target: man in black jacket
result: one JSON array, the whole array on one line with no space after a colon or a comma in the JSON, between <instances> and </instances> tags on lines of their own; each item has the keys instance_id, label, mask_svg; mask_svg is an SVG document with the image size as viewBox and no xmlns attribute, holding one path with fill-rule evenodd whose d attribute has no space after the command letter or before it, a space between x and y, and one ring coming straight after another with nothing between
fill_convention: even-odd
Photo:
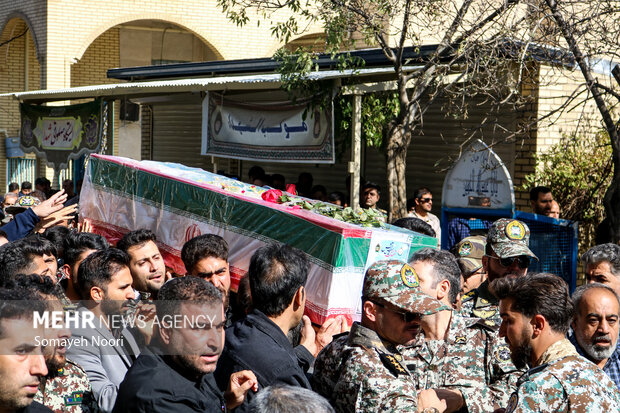
<instances>
[{"instance_id":1,"label":"man in black jacket","mask_svg":"<svg viewBox=\"0 0 620 413\"><path fill-rule=\"evenodd\" d=\"M141 354L130 369L120 386L113 413L130 412L216 412L234 408L242 402L249 389L257 390L256 378L251 371L241 371L227 378L228 390L222 394L216 385L213 374L224 343L224 316L221 293L211 284L197 277L188 276L170 280L160 289L156 303L159 332L150 347Z\"/></svg>"},{"instance_id":2,"label":"man in black jacket","mask_svg":"<svg viewBox=\"0 0 620 413\"><path fill-rule=\"evenodd\" d=\"M301 351L295 351L286 336L289 331L299 324L304 312L306 296L305 287L309 265L302 252L291 247L272 244L261 248L252 256L248 273L253 306L253 311L244 318L226 330L226 344L215 373L220 389L224 388L229 376L236 371L248 369L255 373L260 389L275 384L286 384L311 389L310 384L301 365L309 366L313 360L312 354L315 344L313 335L305 336L298 348L305 352L305 357L301 357ZM237 412L246 411L254 394L248 393L245 402L238 408Z\"/></svg>"}]
</instances>

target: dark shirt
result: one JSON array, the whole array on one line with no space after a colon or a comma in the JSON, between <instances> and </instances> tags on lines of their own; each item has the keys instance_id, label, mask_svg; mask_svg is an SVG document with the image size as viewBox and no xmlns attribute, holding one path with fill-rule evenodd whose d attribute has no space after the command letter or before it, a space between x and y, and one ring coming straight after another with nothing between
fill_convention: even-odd
<instances>
[{"instance_id":1,"label":"dark shirt","mask_svg":"<svg viewBox=\"0 0 620 413\"><path fill-rule=\"evenodd\" d=\"M13 220L0 228L3 231L7 234L7 238L10 242L23 238L28 235L40 220L38 216L30 208L16 215Z\"/></svg>"},{"instance_id":2,"label":"dark shirt","mask_svg":"<svg viewBox=\"0 0 620 413\"><path fill-rule=\"evenodd\" d=\"M258 310L255 310L226 330L224 351L219 360L215 376L221 390L226 389L231 374L238 371L245 370L252 370L257 378L260 392L261 389L274 384L285 384L312 389L302 366L311 364L313 357L309 351L300 346L295 350L282 330L264 314ZM253 391L249 391L243 404L237 408L236 412L245 412L254 395Z\"/></svg>"},{"instance_id":3,"label":"dark shirt","mask_svg":"<svg viewBox=\"0 0 620 413\"><path fill-rule=\"evenodd\" d=\"M18 413L53 413L53 411L47 407L37 402L33 401L30 405L22 409L18 410Z\"/></svg>"},{"instance_id":4,"label":"dark shirt","mask_svg":"<svg viewBox=\"0 0 620 413\"><path fill-rule=\"evenodd\" d=\"M448 223L448 243L442 248L449 250L456 244L473 233L471 232L477 230L487 232L493 222L490 221L478 219L455 218Z\"/></svg>"},{"instance_id":5,"label":"dark shirt","mask_svg":"<svg viewBox=\"0 0 620 413\"><path fill-rule=\"evenodd\" d=\"M225 402L222 394L217 387L213 374L205 374L199 379L191 378L184 374L178 365L172 361L170 357L163 354L163 350L156 346L150 346L142 352L127 373L119 388L113 413L158 412L226 412Z\"/></svg>"}]
</instances>

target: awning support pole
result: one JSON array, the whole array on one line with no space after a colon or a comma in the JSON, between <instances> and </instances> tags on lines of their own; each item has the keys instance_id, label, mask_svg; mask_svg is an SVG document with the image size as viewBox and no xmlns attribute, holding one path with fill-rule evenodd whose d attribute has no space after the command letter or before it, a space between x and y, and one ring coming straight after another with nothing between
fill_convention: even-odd
<instances>
[{"instance_id":1,"label":"awning support pole","mask_svg":"<svg viewBox=\"0 0 620 413\"><path fill-rule=\"evenodd\" d=\"M349 173L351 174L350 197L350 205L354 210L359 208L360 193L361 143L361 103L362 94L358 91L354 91L353 96L352 143L351 148L351 160L349 163Z\"/></svg>"}]
</instances>

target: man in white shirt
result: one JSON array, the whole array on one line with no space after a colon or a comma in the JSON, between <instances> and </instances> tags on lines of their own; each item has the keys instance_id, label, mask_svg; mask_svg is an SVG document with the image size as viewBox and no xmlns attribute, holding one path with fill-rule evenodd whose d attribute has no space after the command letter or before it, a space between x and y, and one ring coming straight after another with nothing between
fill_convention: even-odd
<instances>
[{"instance_id":1,"label":"man in white shirt","mask_svg":"<svg viewBox=\"0 0 620 413\"><path fill-rule=\"evenodd\" d=\"M414 197L408 201L408 216L418 218L429 224L435 231L438 242L438 249L441 245L441 232L440 221L438 217L430 212L432 208L433 198L431 191L425 187L421 187L414 192Z\"/></svg>"}]
</instances>

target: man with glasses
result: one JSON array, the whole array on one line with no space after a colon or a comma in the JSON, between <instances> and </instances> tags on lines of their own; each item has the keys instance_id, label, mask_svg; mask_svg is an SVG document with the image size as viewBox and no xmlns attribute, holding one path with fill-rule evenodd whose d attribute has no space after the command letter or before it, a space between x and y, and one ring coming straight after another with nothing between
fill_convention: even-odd
<instances>
[{"instance_id":1,"label":"man with glasses","mask_svg":"<svg viewBox=\"0 0 620 413\"><path fill-rule=\"evenodd\" d=\"M488 233L485 254L482 258L483 267L487 274L487 280L478 287L473 293L464 298L461 311L463 315L473 317L482 318L490 325L499 327L501 323L501 318L499 314L499 302L489 287L490 282L505 277L518 277L526 275L528 267L532 258L537 259L536 255L528 247L529 243L530 231L526 224L518 220L502 218L493 223Z\"/></svg>"},{"instance_id":2,"label":"man with glasses","mask_svg":"<svg viewBox=\"0 0 620 413\"><path fill-rule=\"evenodd\" d=\"M415 379L417 388L421 390L418 396L418 410L433 409L444 410L442 403L446 403L447 411L457 411L464 409L470 412L479 412L497 409L506 405L511 394L516 388L516 381L523 372L516 369L510 360L510 352L506 344L497 335L498 330L478 318L464 317L451 309L456 301L460 290L461 272L455 257L447 251L428 248L419 249L413 256L410 264L418 278L422 292L440 301L446 306L446 310L422 317L421 326L424 333L413 346L405 351L407 366Z\"/></svg>"},{"instance_id":3,"label":"man with glasses","mask_svg":"<svg viewBox=\"0 0 620 413\"><path fill-rule=\"evenodd\" d=\"M430 212L432 210L433 198L431 191L425 187L421 187L414 192L413 198L408 201L408 216L411 217L418 218L429 224L434 230L436 234L436 238L438 239L438 248L440 247L441 239L441 232L440 221L438 217Z\"/></svg>"},{"instance_id":4,"label":"man with glasses","mask_svg":"<svg viewBox=\"0 0 620 413\"><path fill-rule=\"evenodd\" d=\"M411 266L401 261L377 261L367 270L362 291L362 314L361 323L354 323L349 334L337 338L320 353L316 361L313 379L313 388L329 400L338 412L417 411L417 390L413 375L408 369L402 353L406 346L413 344L421 330L421 317L448 308L422 292L419 279Z\"/></svg>"}]
</instances>

